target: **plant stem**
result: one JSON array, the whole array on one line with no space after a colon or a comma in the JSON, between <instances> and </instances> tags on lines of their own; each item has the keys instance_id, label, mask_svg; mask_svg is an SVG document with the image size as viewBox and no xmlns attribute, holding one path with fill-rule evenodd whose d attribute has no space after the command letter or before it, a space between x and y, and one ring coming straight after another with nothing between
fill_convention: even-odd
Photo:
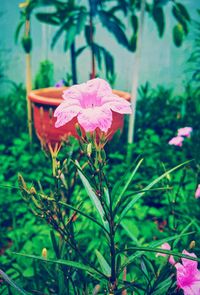
<instances>
[{"instance_id":1,"label":"plant stem","mask_svg":"<svg viewBox=\"0 0 200 295\"><path fill-rule=\"evenodd\" d=\"M73 84L77 84L77 76L76 61L76 54L75 41L74 41L71 46L70 50L71 58L71 64L72 76Z\"/></svg>"},{"instance_id":2,"label":"plant stem","mask_svg":"<svg viewBox=\"0 0 200 295\"><path fill-rule=\"evenodd\" d=\"M115 241L115 232L114 217L112 205L112 200L110 200L110 204L109 208L110 218L109 222L110 232L110 246L111 264L111 276L110 280L111 284L111 290L113 291L117 289L116 274L116 258Z\"/></svg>"}]
</instances>

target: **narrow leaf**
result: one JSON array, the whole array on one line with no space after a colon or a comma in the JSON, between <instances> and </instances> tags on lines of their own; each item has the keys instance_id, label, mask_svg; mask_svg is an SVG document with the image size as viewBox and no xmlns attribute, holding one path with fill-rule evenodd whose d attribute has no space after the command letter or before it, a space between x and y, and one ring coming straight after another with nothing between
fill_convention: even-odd
<instances>
[{"instance_id":1,"label":"narrow leaf","mask_svg":"<svg viewBox=\"0 0 200 295\"><path fill-rule=\"evenodd\" d=\"M96 255L100 265L103 272L106 276L110 276L111 274L111 269L107 262L101 253L97 250L95 250Z\"/></svg>"},{"instance_id":2,"label":"narrow leaf","mask_svg":"<svg viewBox=\"0 0 200 295\"><path fill-rule=\"evenodd\" d=\"M78 213L83 216L92 221L99 226L107 233L109 234L109 233L104 227L104 226L91 216L90 216L82 211L76 208L75 208L72 206L63 202L60 202L58 203Z\"/></svg>"},{"instance_id":3,"label":"narrow leaf","mask_svg":"<svg viewBox=\"0 0 200 295\"><path fill-rule=\"evenodd\" d=\"M162 8L158 6L154 6L152 16L153 14L153 18L157 26L160 38L161 37L162 37L164 32L165 26L165 22L164 13Z\"/></svg>"},{"instance_id":4,"label":"narrow leaf","mask_svg":"<svg viewBox=\"0 0 200 295\"><path fill-rule=\"evenodd\" d=\"M52 259L48 259L41 257L33 255L31 255L20 253L15 253L15 252L13 253L19 256L26 257L32 259L34 259L45 262L46 263L52 263L56 264L69 266L75 268L75 269L79 269L91 274L92 275L100 275L104 278L107 278L107 276L103 274L102 274L91 267L89 266L78 262L66 260L60 259L56 260Z\"/></svg>"},{"instance_id":5,"label":"narrow leaf","mask_svg":"<svg viewBox=\"0 0 200 295\"><path fill-rule=\"evenodd\" d=\"M124 195L126 191L131 183L134 177L142 163L144 159L141 159L138 163L128 179L121 192L120 193L116 202L116 209L118 206L120 201Z\"/></svg>"},{"instance_id":6,"label":"narrow leaf","mask_svg":"<svg viewBox=\"0 0 200 295\"><path fill-rule=\"evenodd\" d=\"M87 193L95 207L99 215L106 230L109 228L108 223L105 219L105 214L101 204L97 196L91 186L89 182L82 172L81 168L78 162L79 161L75 161L76 165L79 167L78 172L79 175Z\"/></svg>"},{"instance_id":7,"label":"narrow leaf","mask_svg":"<svg viewBox=\"0 0 200 295\"><path fill-rule=\"evenodd\" d=\"M25 291L25 290L16 285L16 283L11 279L10 279L8 275L0 269L0 274L4 280L18 292L21 294L26 295L30 294L26 292Z\"/></svg>"},{"instance_id":8,"label":"narrow leaf","mask_svg":"<svg viewBox=\"0 0 200 295\"><path fill-rule=\"evenodd\" d=\"M180 168L190 162L191 161L187 161L167 171L163 174L154 180L148 185L145 188L145 190L151 189L152 187L164 178L169 174ZM117 223L117 227L118 226L123 218L127 213L133 206L145 193L146 192L142 192L142 193L137 194L127 205L122 212Z\"/></svg>"}]
</instances>

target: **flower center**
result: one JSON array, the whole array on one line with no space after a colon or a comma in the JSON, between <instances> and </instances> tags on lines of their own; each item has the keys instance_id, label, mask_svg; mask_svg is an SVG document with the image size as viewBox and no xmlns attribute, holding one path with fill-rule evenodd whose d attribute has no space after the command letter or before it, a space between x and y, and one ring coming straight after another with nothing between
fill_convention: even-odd
<instances>
[{"instance_id":1,"label":"flower center","mask_svg":"<svg viewBox=\"0 0 200 295\"><path fill-rule=\"evenodd\" d=\"M101 106L101 98L97 96L97 94L93 92L92 93L88 92L84 92L86 93L82 93L82 97L80 103L81 103L81 107L85 109L90 108L94 108L100 106Z\"/></svg>"}]
</instances>

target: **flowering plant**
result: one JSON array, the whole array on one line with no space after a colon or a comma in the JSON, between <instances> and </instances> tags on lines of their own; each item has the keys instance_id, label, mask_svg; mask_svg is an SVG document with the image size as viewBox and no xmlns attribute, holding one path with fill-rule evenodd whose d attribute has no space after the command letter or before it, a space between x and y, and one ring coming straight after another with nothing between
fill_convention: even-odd
<instances>
[{"instance_id":1,"label":"flowering plant","mask_svg":"<svg viewBox=\"0 0 200 295\"><path fill-rule=\"evenodd\" d=\"M185 265L191 260L190 265L196 265L190 281L198 284L199 272L197 268L197 257L186 252L180 253L176 251L176 246L180 239L188 234L185 229L174 233L175 227L173 227L173 233L167 237L164 246L157 248L163 244L163 239L151 240L147 242L142 239L138 239L127 227L126 220L133 218L137 202L148 193L154 190L172 190L169 186L152 188L157 184L169 178L169 174L187 163L181 164L165 172L150 182L147 186L143 186L137 191L130 189L132 183L142 165L143 159L137 159L133 169L129 170L111 186L109 178L106 173L108 160L105 150L109 129L112 123L112 114L117 111L126 114L131 112L130 104L113 95L107 82L100 79L95 79L84 84L73 86L63 94L68 97L57 109L54 114L57 118L56 127L62 126L75 117L81 126L77 126L79 147L74 150L69 148L66 159L61 163L54 159L54 170L55 190L48 194L32 186L28 186L20 174L19 183L22 195L34 214L41 217L55 230L51 232L52 245L56 255L49 257L47 249L43 249L41 257L28 254L17 254L44 262L46 266L53 263L62 275L62 281L59 277L58 292L54 290L54 294L98 294L143 294L174 294L178 288L182 288L186 295L186 289L181 278L182 272L187 271ZM170 256L168 265L161 263L155 265L149 253L159 253ZM128 244L123 242L122 228L130 238ZM79 179L85 189L86 194L76 189ZM172 241L174 246L172 251L166 241ZM192 286L192 291L196 292L197 288ZM91 231L89 237L84 234ZM86 239L87 246L82 246ZM179 261L182 257L182 267ZM164 259L159 257L155 260Z\"/></svg>"}]
</instances>

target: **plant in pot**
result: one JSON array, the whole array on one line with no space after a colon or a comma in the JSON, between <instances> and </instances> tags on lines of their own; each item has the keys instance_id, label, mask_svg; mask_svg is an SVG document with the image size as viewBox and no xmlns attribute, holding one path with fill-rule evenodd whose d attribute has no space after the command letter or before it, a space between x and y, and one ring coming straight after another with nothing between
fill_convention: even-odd
<instances>
[{"instance_id":1,"label":"plant in pot","mask_svg":"<svg viewBox=\"0 0 200 295\"><path fill-rule=\"evenodd\" d=\"M104 1L89 1L88 9L82 6L78 6L75 1L69 1L64 4L56 0L54 3L55 8L55 12L47 13L37 13L36 15L39 20L46 23L58 26L60 27L54 36L52 42L53 47L62 34L65 34L64 49L66 52L70 48L72 79L75 85L77 81L76 59L85 48L89 47L91 54L91 60L92 68L90 76L95 79L96 75L96 67L95 58L97 61L98 66L100 69L102 57L104 59L107 79L113 77L114 73L114 63L112 55L102 46L99 45L94 42L94 19L98 16L104 26L112 32L118 41L120 43L128 48L129 48L129 42L123 30L124 26L118 17L114 15L115 10L111 11L106 8ZM34 123L37 134L43 146L51 144L53 146L67 136L74 133L74 122L72 122L68 129L63 127L58 130L54 127L55 120L53 117L54 110L60 103L62 99L62 93L65 88L49 88L45 89L40 89L30 92L29 97L33 104L34 114ZM87 46L83 46L76 50L75 41L76 36L84 29ZM123 125L123 114L114 116L113 125L118 129L122 129ZM130 96L128 93L116 90L113 90L114 93L126 100L130 100Z\"/></svg>"}]
</instances>

